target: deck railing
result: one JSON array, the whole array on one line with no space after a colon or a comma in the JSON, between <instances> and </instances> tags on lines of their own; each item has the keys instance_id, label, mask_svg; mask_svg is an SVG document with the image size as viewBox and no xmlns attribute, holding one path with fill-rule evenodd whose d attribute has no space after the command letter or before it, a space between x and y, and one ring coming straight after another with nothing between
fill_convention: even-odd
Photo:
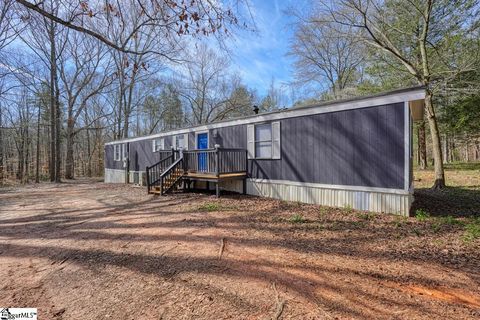
<instances>
[{"instance_id":1,"label":"deck railing","mask_svg":"<svg viewBox=\"0 0 480 320\"><path fill-rule=\"evenodd\" d=\"M213 175L218 178L221 174L234 173L246 173L248 162L246 149L241 149L215 148L216 149L186 150L179 153L175 151L161 151L164 158L152 166L146 167L147 189L148 194L155 187L159 187L161 194L163 194L171 189L179 180L185 174L192 173L196 173L208 175Z\"/></svg>"},{"instance_id":2,"label":"deck railing","mask_svg":"<svg viewBox=\"0 0 480 320\"><path fill-rule=\"evenodd\" d=\"M170 151L164 152L160 153L161 160L155 164L151 166L147 166L146 169L147 191L149 193L152 187L160 185L162 173L169 167L170 167L175 160L176 156L175 152Z\"/></svg>"},{"instance_id":3,"label":"deck railing","mask_svg":"<svg viewBox=\"0 0 480 320\"><path fill-rule=\"evenodd\" d=\"M225 173L238 173L247 171L247 151L243 149L214 148L216 149L192 150L183 151L184 165L184 172L189 173L195 173L212 174L218 176Z\"/></svg>"}]
</instances>

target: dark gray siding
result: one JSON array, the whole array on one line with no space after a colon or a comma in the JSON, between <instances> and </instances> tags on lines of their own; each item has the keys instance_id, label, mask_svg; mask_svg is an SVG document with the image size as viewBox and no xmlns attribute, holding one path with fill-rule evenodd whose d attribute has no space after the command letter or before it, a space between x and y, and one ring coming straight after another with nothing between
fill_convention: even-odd
<instances>
[{"instance_id":1,"label":"dark gray siding","mask_svg":"<svg viewBox=\"0 0 480 320\"><path fill-rule=\"evenodd\" d=\"M105 145L105 161L104 159L105 164L105 168L112 169L124 169L123 166L123 162L121 161L114 161L114 146L112 145Z\"/></svg>"},{"instance_id":2,"label":"dark gray siding","mask_svg":"<svg viewBox=\"0 0 480 320\"><path fill-rule=\"evenodd\" d=\"M249 160L249 173L252 178L296 181L301 182L337 185L345 185L403 189L404 170L404 103L399 104L306 116L281 120L281 160ZM246 125L214 129L210 135L211 145L217 143L224 147L241 148L247 148L246 133Z\"/></svg>"},{"instance_id":3,"label":"dark gray siding","mask_svg":"<svg viewBox=\"0 0 480 320\"><path fill-rule=\"evenodd\" d=\"M281 124L281 160L249 160L249 175L253 178L280 180L336 185L345 185L404 189L404 103L320 114L279 120ZM247 124L213 129L209 133L210 149L216 144L226 148L247 148ZM159 160L158 153L152 153L152 139L130 142L130 170L145 170L145 167L153 164ZM106 168L121 168L122 162L113 162L113 145L106 145ZM189 149L195 149L195 132L189 132ZM165 138L165 149L169 150L172 143L172 135Z\"/></svg>"}]
</instances>

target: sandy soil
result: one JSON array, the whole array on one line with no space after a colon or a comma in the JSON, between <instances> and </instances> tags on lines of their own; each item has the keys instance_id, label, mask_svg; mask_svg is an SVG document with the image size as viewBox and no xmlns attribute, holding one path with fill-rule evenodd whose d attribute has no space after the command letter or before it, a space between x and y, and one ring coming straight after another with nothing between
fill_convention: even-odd
<instances>
[{"instance_id":1,"label":"sandy soil","mask_svg":"<svg viewBox=\"0 0 480 320\"><path fill-rule=\"evenodd\" d=\"M480 319L480 240L467 243L461 240L462 230L460 226L447 224L434 228L427 222L386 215L379 215L240 196L226 196L218 200L211 195L199 194L176 194L165 197L146 195L146 189L81 180L74 183L33 185L0 190L0 306L38 308L41 319Z\"/></svg>"}]
</instances>

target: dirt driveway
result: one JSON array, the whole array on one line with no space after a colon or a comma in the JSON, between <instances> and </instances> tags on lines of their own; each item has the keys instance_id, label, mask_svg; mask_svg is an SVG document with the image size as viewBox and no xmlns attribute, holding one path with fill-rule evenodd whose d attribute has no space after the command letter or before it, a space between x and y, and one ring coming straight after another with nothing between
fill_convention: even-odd
<instances>
[{"instance_id":1,"label":"dirt driveway","mask_svg":"<svg viewBox=\"0 0 480 320\"><path fill-rule=\"evenodd\" d=\"M148 196L143 188L81 181L73 183L40 185L0 190L0 307L38 307L40 319L432 319L480 319L480 245L478 240L466 243L462 238L463 229L454 223L445 223L433 229L431 222L416 219L338 210L250 197L226 196L218 200L211 195L195 194L178 194L165 197Z\"/></svg>"}]
</instances>

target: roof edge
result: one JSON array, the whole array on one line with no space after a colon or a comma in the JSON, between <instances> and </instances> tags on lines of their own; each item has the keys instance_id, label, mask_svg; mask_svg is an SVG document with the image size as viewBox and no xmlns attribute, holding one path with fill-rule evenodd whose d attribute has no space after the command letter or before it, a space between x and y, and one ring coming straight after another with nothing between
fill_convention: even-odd
<instances>
[{"instance_id":1,"label":"roof edge","mask_svg":"<svg viewBox=\"0 0 480 320\"><path fill-rule=\"evenodd\" d=\"M424 99L425 95L425 86L415 86L378 93L371 95L362 96L351 98L327 101L320 103L295 108L291 108L255 115L240 117L187 127L180 128L149 135L116 140L105 143L107 145L137 141L151 139L178 134L186 133L199 130L206 130L220 127L243 124L251 122L258 122L309 115L313 114L333 112L370 107L386 104ZM370 100L372 105L367 104Z\"/></svg>"}]
</instances>

